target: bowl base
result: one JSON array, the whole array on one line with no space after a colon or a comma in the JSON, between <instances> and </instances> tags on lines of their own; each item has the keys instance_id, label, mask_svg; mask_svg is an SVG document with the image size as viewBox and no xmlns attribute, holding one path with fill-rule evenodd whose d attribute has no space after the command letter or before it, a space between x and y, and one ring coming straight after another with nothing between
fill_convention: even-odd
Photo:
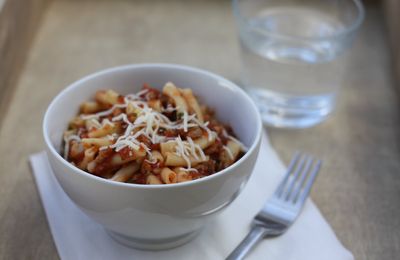
<instances>
[{"instance_id":1,"label":"bowl base","mask_svg":"<svg viewBox=\"0 0 400 260\"><path fill-rule=\"evenodd\" d=\"M109 235L117 242L126 246L142 250L164 250L169 249L180 246L187 243L193 239L199 234L202 229L201 229L182 235L164 239L142 239L131 237L114 232L115 231L106 230Z\"/></svg>"}]
</instances>

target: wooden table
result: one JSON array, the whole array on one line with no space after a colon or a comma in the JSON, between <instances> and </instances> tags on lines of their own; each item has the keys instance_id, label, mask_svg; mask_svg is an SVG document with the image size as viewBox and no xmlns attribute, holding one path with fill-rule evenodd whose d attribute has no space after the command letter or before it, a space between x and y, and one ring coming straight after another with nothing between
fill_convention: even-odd
<instances>
[{"instance_id":1,"label":"wooden table","mask_svg":"<svg viewBox=\"0 0 400 260\"><path fill-rule=\"evenodd\" d=\"M35 38L28 60L16 87L7 112L1 120L0 139L0 259L56 259L57 254L28 164L28 155L43 150L41 127L42 116L50 100L68 84L91 72L108 67L129 63L152 62L182 63L211 70L235 81L239 80L239 62L238 47L230 3L225 1L98 1L59 1L52 3ZM351 67L346 78L336 113L326 122L312 129L291 131L287 130L268 129L272 143L284 160L288 160L294 150L299 149L313 153L323 158L325 163L312 195L314 200L345 246L351 250L357 259L398 260L400 252L400 169L398 96L394 90L390 70L389 54L380 10L374 5L368 8L366 21L351 52Z\"/></svg>"}]
</instances>

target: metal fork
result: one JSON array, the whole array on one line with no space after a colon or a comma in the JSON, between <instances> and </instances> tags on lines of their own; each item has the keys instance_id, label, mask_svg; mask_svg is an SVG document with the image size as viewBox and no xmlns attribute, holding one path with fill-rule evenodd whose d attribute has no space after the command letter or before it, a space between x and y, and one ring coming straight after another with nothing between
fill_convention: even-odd
<instances>
[{"instance_id":1,"label":"metal fork","mask_svg":"<svg viewBox=\"0 0 400 260\"><path fill-rule=\"evenodd\" d=\"M238 260L243 259L252 248L260 241L264 238L278 236L284 233L291 225L295 220L301 211L310 192L311 188L320 169L322 161L315 159L309 155L303 155L298 152L296 152L292 159L285 176L272 196L267 202L262 210L254 218L251 231L225 260Z\"/></svg>"}]
</instances>

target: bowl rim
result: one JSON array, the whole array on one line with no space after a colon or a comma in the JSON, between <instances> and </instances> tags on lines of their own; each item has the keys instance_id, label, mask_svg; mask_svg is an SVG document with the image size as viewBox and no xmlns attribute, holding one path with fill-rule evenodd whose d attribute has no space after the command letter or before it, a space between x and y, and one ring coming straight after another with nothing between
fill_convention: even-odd
<instances>
[{"instance_id":1,"label":"bowl rim","mask_svg":"<svg viewBox=\"0 0 400 260\"><path fill-rule=\"evenodd\" d=\"M130 64L108 68L90 74L68 85L52 99L46 110L43 120L42 127L43 135L45 143L48 149L55 157L59 161L65 166L78 174L90 179L100 182L107 185L112 185L118 187L128 187L142 189L171 189L199 184L203 182L207 182L222 175L244 163L256 150L261 140L262 128L262 121L258 109L253 101L244 90L231 81L223 77L209 71L185 65L165 63L138 63L136 64ZM148 185L119 182L113 181L96 176L80 169L73 165L62 157L56 150L50 139L48 131L49 121L50 123L49 115L51 110L66 93L73 91L78 88L84 83L104 74L110 74L122 70L137 69L140 68L160 68L184 70L190 73L196 73L203 74L207 76L226 83L235 91L239 92L242 97L248 102L254 111L257 123L256 128L256 135L254 140L246 153L237 161L226 168L211 175L198 179L180 183Z\"/></svg>"}]
</instances>

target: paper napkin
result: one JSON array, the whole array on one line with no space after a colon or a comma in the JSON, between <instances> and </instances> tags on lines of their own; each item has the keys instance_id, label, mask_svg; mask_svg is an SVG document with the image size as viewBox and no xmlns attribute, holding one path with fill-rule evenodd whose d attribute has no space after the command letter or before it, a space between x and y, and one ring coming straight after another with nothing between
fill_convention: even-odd
<instances>
[{"instance_id":1,"label":"paper napkin","mask_svg":"<svg viewBox=\"0 0 400 260\"><path fill-rule=\"evenodd\" d=\"M56 246L61 259L138 259L142 260L153 259L198 259L205 260L224 259L240 242L250 230L250 224L253 218L262 207L267 199L274 191L285 172L285 166L280 160L271 146L266 135L264 135L258 161L246 187L234 202L203 230L198 237L183 246L169 250L159 251L146 251L136 250L119 244L110 237L101 226L93 221L78 209L62 190L52 172L45 152L35 154L30 157L33 172ZM313 202L309 200L298 219L285 234L277 238L265 239L250 253L246 259L280 260L352 260L353 256L339 241L330 227ZM322 170L321 174L327 174Z\"/></svg>"}]
</instances>

